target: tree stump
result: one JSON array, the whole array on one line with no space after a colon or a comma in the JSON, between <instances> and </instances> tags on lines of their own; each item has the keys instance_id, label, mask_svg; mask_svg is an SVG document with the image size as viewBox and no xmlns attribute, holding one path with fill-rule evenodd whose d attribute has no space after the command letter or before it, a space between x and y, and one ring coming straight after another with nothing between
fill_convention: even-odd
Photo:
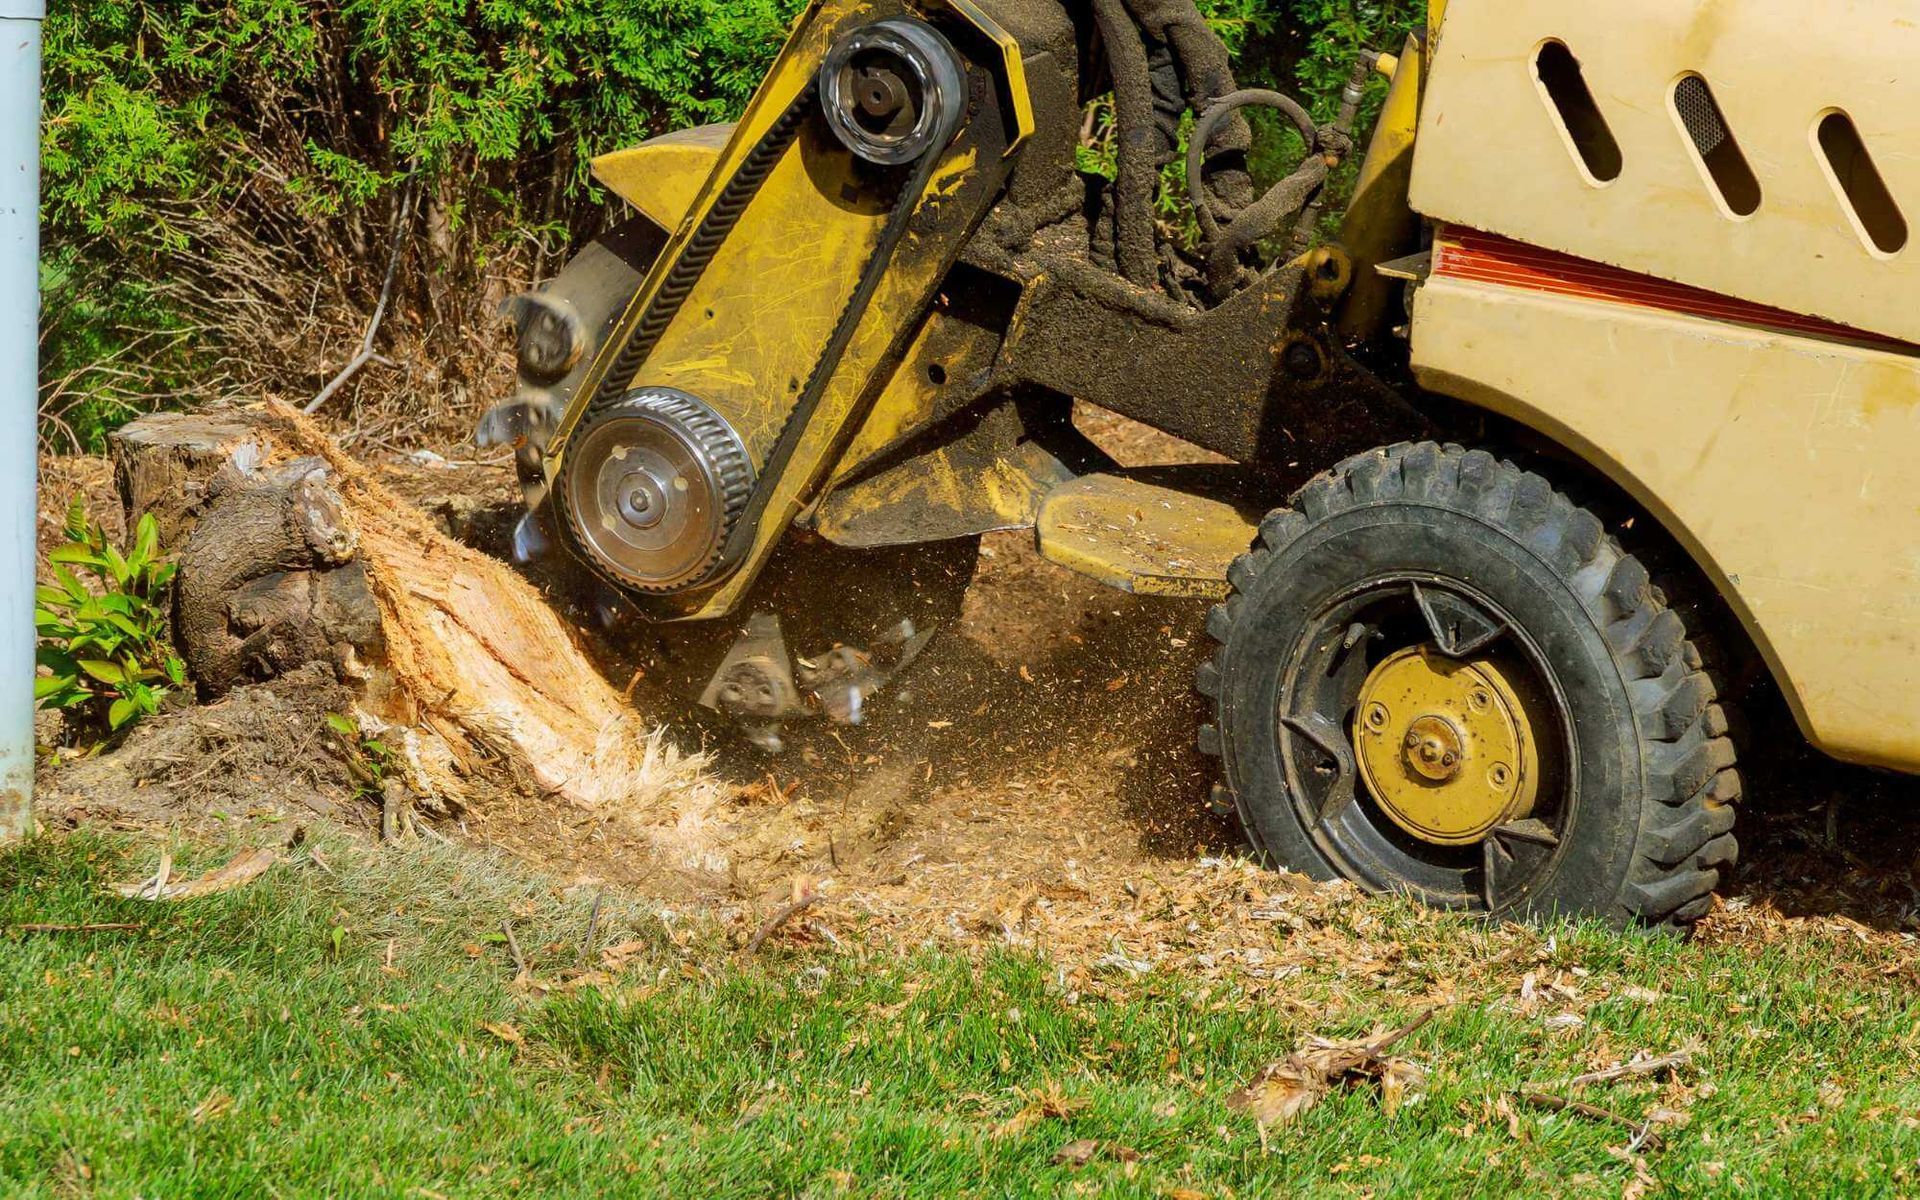
<instances>
[{"instance_id":1,"label":"tree stump","mask_svg":"<svg viewBox=\"0 0 1920 1200\"><path fill-rule=\"evenodd\" d=\"M236 449L255 440L255 429L245 414L228 411L196 414L157 414L138 419L109 436L117 487L128 512L130 531L142 514L154 515L162 545L181 545L214 476Z\"/></svg>"},{"instance_id":2,"label":"tree stump","mask_svg":"<svg viewBox=\"0 0 1920 1200\"><path fill-rule=\"evenodd\" d=\"M415 731L410 766L426 787L457 798L465 776L484 762L505 761L540 790L589 807L676 808L717 796L698 759L681 755L602 678L573 635L533 587L504 564L453 541L344 454L311 421L282 404L214 418L175 414L142 418L116 436L113 446L130 524L152 511L180 564L175 599L175 635L203 696L211 699L241 683L276 677L308 662L327 662L355 689L368 716Z\"/></svg>"}]
</instances>

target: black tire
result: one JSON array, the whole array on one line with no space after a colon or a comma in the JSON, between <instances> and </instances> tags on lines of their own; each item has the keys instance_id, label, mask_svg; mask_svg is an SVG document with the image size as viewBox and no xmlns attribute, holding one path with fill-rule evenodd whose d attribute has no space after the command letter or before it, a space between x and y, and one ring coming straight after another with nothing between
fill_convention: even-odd
<instances>
[{"instance_id":1,"label":"black tire","mask_svg":"<svg viewBox=\"0 0 1920 1200\"><path fill-rule=\"evenodd\" d=\"M1230 571L1234 591L1207 622L1219 653L1199 670L1198 687L1215 705L1216 723L1201 730L1202 749L1221 758L1225 780L1214 801L1237 814L1254 846L1279 864L1321 878L1349 878L1375 891L1406 890L1435 905L1523 916L1593 915L1613 922L1688 925L1708 912L1722 871L1738 860L1733 828L1740 787L1727 722L1699 654L1641 564L1606 534L1599 520L1555 491L1545 479L1480 451L1423 443L1367 452L1316 478L1263 523L1257 543ZM1308 793L1342 770L1336 751L1288 732L1303 725L1286 711L1325 682L1286 680L1294 666L1352 652L1362 624L1353 625L1342 650L1327 647L1323 622L1352 597L1385 596L1406 585L1436 638L1440 629L1420 582L1476 598L1540 673L1562 749L1554 843L1532 851L1522 871L1513 855L1486 845L1479 887L1467 857L1407 840L1412 849L1367 825L1381 811L1362 783L1358 797L1319 809ZM1325 760L1308 773L1301 764L1317 753Z\"/></svg>"}]
</instances>

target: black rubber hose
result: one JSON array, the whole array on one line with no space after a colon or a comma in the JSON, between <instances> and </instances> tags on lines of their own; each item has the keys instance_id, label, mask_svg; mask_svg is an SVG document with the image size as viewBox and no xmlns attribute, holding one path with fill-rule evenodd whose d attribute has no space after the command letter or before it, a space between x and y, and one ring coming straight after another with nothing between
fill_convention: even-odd
<instances>
[{"instance_id":1,"label":"black rubber hose","mask_svg":"<svg viewBox=\"0 0 1920 1200\"><path fill-rule=\"evenodd\" d=\"M1218 98L1239 90L1226 47L1199 12L1193 0L1123 0L1148 42L1169 46L1177 67L1186 105L1197 114L1206 112ZM1253 183L1245 162L1252 145L1251 128L1237 115L1215 127L1202 144L1206 148L1201 177L1208 202L1199 209L1208 217L1224 220L1254 200Z\"/></svg>"},{"instance_id":2,"label":"black rubber hose","mask_svg":"<svg viewBox=\"0 0 1920 1200\"><path fill-rule=\"evenodd\" d=\"M1153 200L1159 174L1154 152L1157 135L1154 97L1148 57L1140 31L1122 0L1093 0L1093 10L1106 51L1114 86L1117 157L1114 216L1116 256L1122 275L1137 286L1152 287L1158 280L1158 258L1155 250Z\"/></svg>"},{"instance_id":3,"label":"black rubber hose","mask_svg":"<svg viewBox=\"0 0 1920 1200\"><path fill-rule=\"evenodd\" d=\"M1226 227L1213 230L1207 261L1208 287L1218 300L1233 291L1242 255L1275 232L1291 217L1301 211L1327 178L1328 166L1320 145L1320 133L1310 115L1299 103L1280 93L1263 89L1246 89L1221 97L1198 119L1190 143L1187 163L1189 195L1197 211L1204 213L1206 201L1201 175L1206 141L1220 125L1248 106L1271 107L1283 113L1294 125L1306 144L1307 154L1296 171L1237 214Z\"/></svg>"}]
</instances>

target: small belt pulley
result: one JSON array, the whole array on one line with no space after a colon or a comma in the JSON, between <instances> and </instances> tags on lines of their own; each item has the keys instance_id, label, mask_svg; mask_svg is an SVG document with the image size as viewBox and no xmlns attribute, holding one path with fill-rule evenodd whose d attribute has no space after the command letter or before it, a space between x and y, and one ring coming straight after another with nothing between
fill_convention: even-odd
<instances>
[{"instance_id":1,"label":"small belt pulley","mask_svg":"<svg viewBox=\"0 0 1920 1200\"><path fill-rule=\"evenodd\" d=\"M965 72L952 46L931 26L913 19L889 19L860 28L840 40L827 54L819 74L822 102L830 127L842 144L863 160L886 166L906 165L947 144L957 134L965 109Z\"/></svg>"}]
</instances>

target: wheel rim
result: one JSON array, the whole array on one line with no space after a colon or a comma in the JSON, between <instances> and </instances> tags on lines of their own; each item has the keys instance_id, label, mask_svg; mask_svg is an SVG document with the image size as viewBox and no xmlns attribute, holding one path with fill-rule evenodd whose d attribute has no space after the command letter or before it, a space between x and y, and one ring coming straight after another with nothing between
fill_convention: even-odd
<instances>
[{"instance_id":1,"label":"wheel rim","mask_svg":"<svg viewBox=\"0 0 1920 1200\"><path fill-rule=\"evenodd\" d=\"M1576 809L1573 732L1567 705L1546 654L1497 604L1461 581L1410 575L1375 578L1348 590L1317 613L1282 670L1276 728L1296 816L1339 871L1371 890L1410 892L1445 907L1505 909L1522 902L1551 871L1571 828Z\"/></svg>"},{"instance_id":2,"label":"wheel rim","mask_svg":"<svg viewBox=\"0 0 1920 1200\"><path fill-rule=\"evenodd\" d=\"M1412 836L1440 846L1475 845L1497 827L1530 817L1538 794L1539 772L1537 741L1526 706L1501 665L1486 654L1463 660L1446 655L1432 642L1398 650L1373 668L1357 698L1352 734L1360 780L1388 817Z\"/></svg>"}]
</instances>

